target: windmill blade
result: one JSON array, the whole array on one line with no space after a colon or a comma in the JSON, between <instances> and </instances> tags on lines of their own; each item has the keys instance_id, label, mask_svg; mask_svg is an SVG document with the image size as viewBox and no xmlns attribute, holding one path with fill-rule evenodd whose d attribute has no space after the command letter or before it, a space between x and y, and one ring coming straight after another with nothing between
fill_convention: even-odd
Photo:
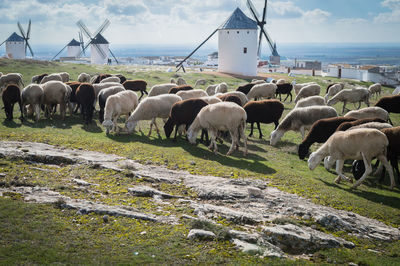
<instances>
[{"instance_id":1,"label":"windmill blade","mask_svg":"<svg viewBox=\"0 0 400 266\"><path fill-rule=\"evenodd\" d=\"M7 40L3 41L0 45L0 48L6 41Z\"/></svg>"},{"instance_id":2,"label":"windmill blade","mask_svg":"<svg viewBox=\"0 0 400 266\"><path fill-rule=\"evenodd\" d=\"M113 57L117 64L119 64L119 63L117 59L111 50L110 48L109 51Z\"/></svg>"},{"instance_id":3,"label":"windmill blade","mask_svg":"<svg viewBox=\"0 0 400 266\"><path fill-rule=\"evenodd\" d=\"M83 54L81 53L85 54L85 51L91 43L91 41L87 43L85 47L84 46L81 52L80 51L79 57Z\"/></svg>"},{"instance_id":4,"label":"windmill blade","mask_svg":"<svg viewBox=\"0 0 400 266\"><path fill-rule=\"evenodd\" d=\"M52 62L61 52L62 54L62 52L68 45L68 44L64 46L51 60Z\"/></svg>"},{"instance_id":5,"label":"windmill blade","mask_svg":"<svg viewBox=\"0 0 400 266\"><path fill-rule=\"evenodd\" d=\"M98 29L95 33L94 36L95 37L99 34L103 33L110 24L110 22L107 18L103 23Z\"/></svg>"},{"instance_id":6,"label":"windmill blade","mask_svg":"<svg viewBox=\"0 0 400 266\"><path fill-rule=\"evenodd\" d=\"M251 12L258 23L260 23L259 19L258 18L260 17L256 9L251 1L252 0L247 0L247 2L246 3Z\"/></svg>"},{"instance_id":7,"label":"windmill blade","mask_svg":"<svg viewBox=\"0 0 400 266\"><path fill-rule=\"evenodd\" d=\"M30 38L31 24L31 20L29 20L27 32L27 36L26 36L28 40Z\"/></svg>"},{"instance_id":8,"label":"windmill blade","mask_svg":"<svg viewBox=\"0 0 400 266\"><path fill-rule=\"evenodd\" d=\"M26 39L25 31L23 29L20 23L21 22L17 22L18 27L20 31L20 33L21 33L23 38Z\"/></svg>"},{"instance_id":9,"label":"windmill blade","mask_svg":"<svg viewBox=\"0 0 400 266\"><path fill-rule=\"evenodd\" d=\"M260 59L261 57L260 58L261 53L261 49L262 35L263 34L261 30L260 31L259 38L258 47L257 54Z\"/></svg>"},{"instance_id":10,"label":"windmill blade","mask_svg":"<svg viewBox=\"0 0 400 266\"><path fill-rule=\"evenodd\" d=\"M103 59L107 58L107 56L104 52L98 45L99 44L94 44L94 46L96 49L100 54Z\"/></svg>"},{"instance_id":11,"label":"windmill blade","mask_svg":"<svg viewBox=\"0 0 400 266\"><path fill-rule=\"evenodd\" d=\"M26 40L25 53L26 55L26 47L28 47L30 51L32 57L34 57L34 54L28 42Z\"/></svg>"},{"instance_id":12,"label":"windmill blade","mask_svg":"<svg viewBox=\"0 0 400 266\"><path fill-rule=\"evenodd\" d=\"M262 26L261 29L265 37L266 38L271 50L271 51L274 56L278 56L279 55L274 47L274 42L273 44L272 40L268 34L264 29Z\"/></svg>"},{"instance_id":13,"label":"windmill blade","mask_svg":"<svg viewBox=\"0 0 400 266\"><path fill-rule=\"evenodd\" d=\"M83 22L82 20L79 20L76 24L86 36L87 38L92 39L93 39L91 34L89 30Z\"/></svg>"},{"instance_id":14,"label":"windmill blade","mask_svg":"<svg viewBox=\"0 0 400 266\"><path fill-rule=\"evenodd\" d=\"M266 14L267 10L267 0L265 0L265 3L263 11L262 22L265 23Z\"/></svg>"},{"instance_id":15,"label":"windmill blade","mask_svg":"<svg viewBox=\"0 0 400 266\"><path fill-rule=\"evenodd\" d=\"M84 57L85 55L86 57L84 44L83 37L81 30L80 32L78 32L80 43L80 45L82 50L80 54L83 53L84 55Z\"/></svg>"}]
</instances>

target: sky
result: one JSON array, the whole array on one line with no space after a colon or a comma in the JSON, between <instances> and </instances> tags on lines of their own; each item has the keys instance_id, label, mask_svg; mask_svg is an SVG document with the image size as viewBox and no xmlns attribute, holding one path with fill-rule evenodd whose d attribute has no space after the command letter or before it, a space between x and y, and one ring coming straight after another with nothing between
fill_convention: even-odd
<instances>
[{"instance_id":1,"label":"sky","mask_svg":"<svg viewBox=\"0 0 400 266\"><path fill-rule=\"evenodd\" d=\"M16 22L20 21L26 31L28 20L32 19L31 45L38 44L65 45L73 38L78 39L78 28L75 23L80 19L84 22L93 34L107 17L112 23L104 33L105 38L112 44L159 45L195 45L200 43L229 17L236 7L240 7L247 16L252 17L244 0L90 0L86 1L72 0L61 1L47 0L0 0L0 43L15 31L19 34ZM267 23L266 28L272 39L278 43L400 43L400 0L268 0ZM260 14L264 4L264 0L252 0ZM217 44L217 36L210 39L210 44Z\"/></svg>"}]
</instances>

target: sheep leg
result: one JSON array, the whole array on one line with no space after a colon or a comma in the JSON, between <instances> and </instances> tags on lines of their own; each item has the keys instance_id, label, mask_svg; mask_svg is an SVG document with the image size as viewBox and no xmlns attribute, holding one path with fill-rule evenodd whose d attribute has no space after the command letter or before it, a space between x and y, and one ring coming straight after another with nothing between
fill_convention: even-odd
<instances>
[{"instance_id":1,"label":"sheep leg","mask_svg":"<svg viewBox=\"0 0 400 266\"><path fill-rule=\"evenodd\" d=\"M154 125L156 129L156 131L159 137L160 137L160 134L156 121L155 117L154 120Z\"/></svg>"},{"instance_id":2,"label":"sheep leg","mask_svg":"<svg viewBox=\"0 0 400 266\"><path fill-rule=\"evenodd\" d=\"M243 125L239 127L239 133L242 138L243 138L244 148L244 156L246 156L248 151L247 146L247 139L245 133L245 128L246 124L244 122Z\"/></svg>"},{"instance_id":3,"label":"sheep leg","mask_svg":"<svg viewBox=\"0 0 400 266\"><path fill-rule=\"evenodd\" d=\"M144 95L142 91L141 92L141 96L140 96L138 101L140 101L143 96Z\"/></svg>"},{"instance_id":4,"label":"sheep leg","mask_svg":"<svg viewBox=\"0 0 400 266\"><path fill-rule=\"evenodd\" d=\"M355 109L359 109L361 106L361 101L358 102L358 107Z\"/></svg>"},{"instance_id":5,"label":"sheep leg","mask_svg":"<svg viewBox=\"0 0 400 266\"><path fill-rule=\"evenodd\" d=\"M353 188L355 188L359 186L372 171L371 161L366 158L363 152L362 154L361 152L365 168L365 171L361 178L353 185ZM386 157L385 159L386 163L387 163ZM393 178L393 175L392 176Z\"/></svg>"},{"instance_id":6,"label":"sheep leg","mask_svg":"<svg viewBox=\"0 0 400 266\"><path fill-rule=\"evenodd\" d=\"M342 114L344 114L345 111L346 101L344 101L342 110Z\"/></svg>"},{"instance_id":7,"label":"sheep leg","mask_svg":"<svg viewBox=\"0 0 400 266\"><path fill-rule=\"evenodd\" d=\"M304 126L301 126L300 128L300 132L302 136L303 141L304 140L305 134L305 130Z\"/></svg>"},{"instance_id":8,"label":"sheep leg","mask_svg":"<svg viewBox=\"0 0 400 266\"><path fill-rule=\"evenodd\" d=\"M261 140L263 136L260 126L260 122L257 122L257 126L259 131L259 137Z\"/></svg>"},{"instance_id":9,"label":"sheep leg","mask_svg":"<svg viewBox=\"0 0 400 266\"><path fill-rule=\"evenodd\" d=\"M150 137L152 130L153 124L155 120L155 118L153 118L150 123L150 129L148 135L148 137Z\"/></svg>"},{"instance_id":10,"label":"sheep leg","mask_svg":"<svg viewBox=\"0 0 400 266\"><path fill-rule=\"evenodd\" d=\"M339 184L342 178L351 183L353 183L352 179L347 177L343 174L343 170L344 160L337 160L336 163L336 171L338 175L339 176L335 179L335 183Z\"/></svg>"},{"instance_id":11,"label":"sheep leg","mask_svg":"<svg viewBox=\"0 0 400 266\"><path fill-rule=\"evenodd\" d=\"M395 186L395 182L394 177L393 170L389 163L388 163L387 159L385 155L382 154L378 156L378 158L382 163L386 169L389 174L390 180L391 182L390 189L393 189Z\"/></svg>"},{"instance_id":12,"label":"sheep leg","mask_svg":"<svg viewBox=\"0 0 400 266\"><path fill-rule=\"evenodd\" d=\"M33 107L35 115L35 122L38 122L40 118L40 106L39 104L35 104Z\"/></svg>"},{"instance_id":13,"label":"sheep leg","mask_svg":"<svg viewBox=\"0 0 400 266\"><path fill-rule=\"evenodd\" d=\"M253 128L254 122L252 122L251 125L251 131L249 135L249 137L252 137L253 133Z\"/></svg>"},{"instance_id":14,"label":"sheep leg","mask_svg":"<svg viewBox=\"0 0 400 266\"><path fill-rule=\"evenodd\" d=\"M210 129L210 137L211 143L209 147L208 148L212 150L214 146L214 153L217 154L217 147L216 140L217 134L218 132L212 129Z\"/></svg>"},{"instance_id":15,"label":"sheep leg","mask_svg":"<svg viewBox=\"0 0 400 266\"><path fill-rule=\"evenodd\" d=\"M231 155L235 148L235 145L237 141L237 136L238 138L236 130L233 131L233 133L230 129L229 131L231 138L231 146L226 155L228 156Z\"/></svg>"},{"instance_id":16,"label":"sheep leg","mask_svg":"<svg viewBox=\"0 0 400 266\"><path fill-rule=\"evenodd\" d=\"M20 99L18 102L21 114L20 118L22 122L24 120L24 116L22 115L24 115L22 102Z\"/></svg>"},{"instance_id":17,"label":"sheep leg","mask_svg":"<svg viewBox=\"0 0 400 266\"><path fill-rule=\"evenodd\" d=\"M286 101L289 96L289 94L285 94L287 95L285 99L283 100Z\"/></svg>"}]
</instances>

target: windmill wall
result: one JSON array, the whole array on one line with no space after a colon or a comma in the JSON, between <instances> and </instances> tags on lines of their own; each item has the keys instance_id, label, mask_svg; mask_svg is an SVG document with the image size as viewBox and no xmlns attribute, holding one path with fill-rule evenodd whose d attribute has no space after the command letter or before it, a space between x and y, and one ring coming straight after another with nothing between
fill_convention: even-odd
<instances>
[{"instance_id":1,"label":"windmill wall","mask_svg":"<svg viewBox=\"0 0 400 266\"><path fill-rule=\"evenodd\" d=\"M79 57L81 50L80 46L67 46L67 56L70 57Z\"/></svg>"},{"instance_id":2,"label":"windmill wall","mask_svg":"<svg viewBox=\"0 0 400 266\"><path fill-rule=\"evenodd\" d=\"M98 47L103 51L106 56L105 58L100 54L96 47L92 44L90 45L91 57L91 64L96 64L100 65L107 64L107 63L109 56L109 44L97 44Z\"/></svg>"},{"instance_id":3,"label":"windmill wall","mask_svg":"<svg viewBox=\"0 0 400 266\"><path fill-rule=\"evenodd\" d=\"M24 42L16 42L12 41L10 42L6 42L6 53L7 57L15 59L25 59L25 47Z\"/></svg>"},{"instance_id":4,"label":"windmill wall","mask_svg":"<svg viewBox=\"0 0 400 266\"><path fill-rule=\"evenodd\" d=\"M258 38L256 29L220 29L218 32L218 71L220 72L243 75L250 76L257 76L257 42Z\"/></svg>"}]
</instances>

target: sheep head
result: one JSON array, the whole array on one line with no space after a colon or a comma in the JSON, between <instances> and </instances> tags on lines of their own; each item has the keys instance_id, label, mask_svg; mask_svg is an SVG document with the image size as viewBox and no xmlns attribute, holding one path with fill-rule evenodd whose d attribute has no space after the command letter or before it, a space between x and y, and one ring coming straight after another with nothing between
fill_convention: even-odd
<instances>
[{"instance_id":1,"label":"sheep head","mask_svg":"<svg viewBox=\"0 0 400 266\"><path fill-rule=\"evenodd\" d=\"M307 155L309 151L309 147L308 149L305 144L301 143L298 148L298 153L299 159L303 160Z\"/></svg>"},{"instance_id":2,"label":"sheep head","mask_svg":"<svg viewBox=\"0 0 400 266\"><path fill-rule=\"evenodd\" d=\"M128 132L131 133L134 131L138 122L136 121L127 121L126 125L125 126Z\"/></svg>"},{"instance_id":3,"label":"sheep head","mask_svg":"<svg viewBox=\"0 0 400 266\"><path fill-rule=\"evenodd\" d=\"M270 139L270 144L271 146L275 146L278 141L280 140L284 133L283 131L279 130L275 130L271 132Z\"/></svg>"},{"instance_id":4,"label":"sheep head","mask_svg":"<svg viewBox=\"0 0 400 266\"><path fill-rule=\"evenodd\" d=\"M106 128L107 132L108 132L112 129L113 125L113 122L110 120L107 120L103 121L102 125Z\"/></svg>"},{"instance_id":5,"label":"sheep head","mask_svg":"<svg viewBox=\"0 0 400 266\"><path fill-rule=\"evenodd\" d=\"M315 152L313 152L310 156L308 160L308 166L310 170L314 170L319 164L322 161L323 157Z\"/></svg>"}]
</instances>

